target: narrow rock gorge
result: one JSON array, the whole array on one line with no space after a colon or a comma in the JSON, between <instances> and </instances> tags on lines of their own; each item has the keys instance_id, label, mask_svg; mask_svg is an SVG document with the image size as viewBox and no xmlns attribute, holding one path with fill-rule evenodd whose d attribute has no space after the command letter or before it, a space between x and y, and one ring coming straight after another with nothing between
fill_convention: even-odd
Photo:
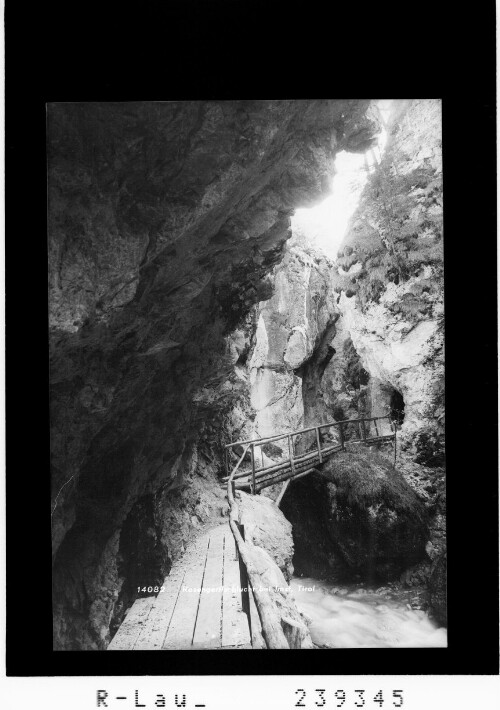
<instances>
[{"instance_id":1,"label":"narrow rock gorge","mask_svg":"<svg viewBox=\"0 0 500 710\"><path fill-rule=\"evenodd\" d=\"M47 121L49 249L50 365L54 649L106 649L142 587L160 585L190 543L230 518L225 487L225 445L232 441L265 437L319 424L389 414L397 433L396 465L391 446L349 447L310 475L289 484L277 508L278 485L265 489L259 497L239 493L240 523L267 566L267 575L285 585L296 575L337 582L419 591L422 608L440 625L446 625L446 557L444 460L444 335L442 213L441 111L439 100L293 100L285 101L74 103L49 104ZM338 191L343 156L361 166L350 184L352 208L345 230L326 224L321 245L308 218ZM272 601L301 633L288 643L292 649L318 647L289 591ZM272 462L285 454L279 442L267 444L262 454ZM301 452L311 447L309 433L296 444Z\"/></svg>"}]
</instances>

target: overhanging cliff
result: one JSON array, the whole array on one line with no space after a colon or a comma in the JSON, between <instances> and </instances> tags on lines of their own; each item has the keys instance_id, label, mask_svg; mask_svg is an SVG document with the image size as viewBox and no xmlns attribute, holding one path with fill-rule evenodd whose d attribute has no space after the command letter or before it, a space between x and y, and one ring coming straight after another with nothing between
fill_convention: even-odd
<instances>
[{"instance_id":1,"label":"overhanging cliff","mask_svg":"<svg viewBox=\"0 0 500 710\"><path fill-rule=\"evenodd\" d=\"M227 338L255 303L272 295L266 275L281 258L292 210L317 201L328 188L335 154L341 149L364 150L380 127L378 117L367 101L222 102L91 104L51 104L48 109L51 432L54 581L54 636L55 648L103 648L133 589L144 573L159 578L182 550L185 537L223 512L224 501L216 489L220 437L225 425L224 414L241 391ZM147 573L136 562L140 557L151 560Z\"/></svg>"}]
</instances>

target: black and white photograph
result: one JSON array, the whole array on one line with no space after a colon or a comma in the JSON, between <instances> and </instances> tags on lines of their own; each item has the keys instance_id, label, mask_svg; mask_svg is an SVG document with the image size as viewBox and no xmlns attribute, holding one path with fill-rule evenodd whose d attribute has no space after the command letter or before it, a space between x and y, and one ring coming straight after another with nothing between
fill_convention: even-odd
<instances>
[{"instance_id":1,"label":"black and white photograph","mask_svg":"<svg viewBox=\"0 0 500 710\"><path fill-rule=\"evenodd\" d=\"M53 566L53 649L67 651L428 648L447 647L447 577L444 341L442 103L439 98L419 99L330 99L91 102L47 103L47 149L50 381L51 522Z\"/></svg>"},{"instance_id":2,"label":"black and white photograph","mask_svg":"<svg viewBox=\"0 0 500 710\"><path fill-rule=\"evenodd\" d=\"M462 11L424 3L406 6L171 0L165 3L28 6L10 1L5 7L5 107L0 106L5 168L5 247L0 256L0 408L6 413L0 446L6 486L0 486L0 640L4 653L0 690L1 710L270 709L487 710L498 705L500 685L498 422L498 158L495 71L496 11L492 1Z\"/></svg>"}]
</instances>

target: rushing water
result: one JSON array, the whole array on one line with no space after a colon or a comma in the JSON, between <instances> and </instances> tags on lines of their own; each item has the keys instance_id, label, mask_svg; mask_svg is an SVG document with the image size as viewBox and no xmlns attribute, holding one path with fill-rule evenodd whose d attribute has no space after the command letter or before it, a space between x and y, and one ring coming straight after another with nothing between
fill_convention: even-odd
<instances>
[{"instance_id":1,"label":"rushing water","mask_svg":"<svg viewBox=\"0 0 500 710\"><path fill-rule=\"evenodd\" d=\"M439 628L422 609L409 608L403 593L348 587L342 587L310 578L292 578L290 583L299 609L311 622L309 628L313 642L319 646L335 648L385 647L447 647L447 633L445 628Z\"/></svg>"}]
</instances>

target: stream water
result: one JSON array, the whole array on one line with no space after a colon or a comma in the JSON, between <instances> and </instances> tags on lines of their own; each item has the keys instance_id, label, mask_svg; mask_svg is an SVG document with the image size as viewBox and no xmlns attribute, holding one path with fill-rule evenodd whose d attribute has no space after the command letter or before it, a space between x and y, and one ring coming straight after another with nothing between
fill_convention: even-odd
<instances>
[{"instance_id":1,"label":"stream water","mask_svg":"<svg viewBox=\"0 0 500 710\"><path fill-rule=\"evenodd\" d=\"M410 608L410 595L415 593L407 590L375 589L341 586L310 578L294 577L289 581L299 609L311 622L309 628L313 642L318 646L334 648L387 647L447 647L447 633L445 628L438 627L422 609Z\"/></svg>"}]
</instances>

